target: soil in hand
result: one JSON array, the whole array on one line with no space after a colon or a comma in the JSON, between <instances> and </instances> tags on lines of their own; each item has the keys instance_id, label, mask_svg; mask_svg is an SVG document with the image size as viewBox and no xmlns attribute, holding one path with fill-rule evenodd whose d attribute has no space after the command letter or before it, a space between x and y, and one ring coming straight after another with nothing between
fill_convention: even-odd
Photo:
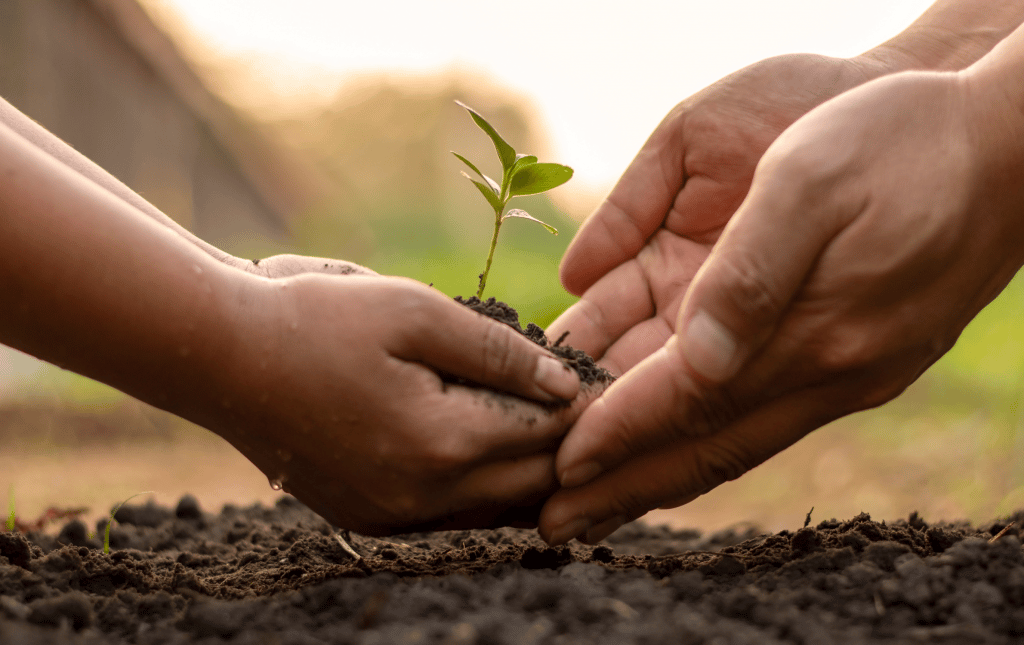
<instances>
[{"instance_id":1,"label":"soil in hand","mask_svg":"<svg viewBox=\"0 0 1024 645\"><path fill-rule=\"evenodd\" d=\"M1024 559L1016 526L992 541L1008 520L984 526L929 525L915 515L908 520L879 524L865 515L765 536L748 529L711 535L631 524L597 547L577 544L548 549L533 531L506 529L413 534L382 539L351 536L360 560L346 553L325 521L288 496L272 507L226 507L218 514L205 513L194 498L185 496L173 510L151 504L122 506L111 532L112 553L104 555L97 536L78 520L67 523L57 535L0 533L0 643L45 644L140 643L712 643L1011 643L1024 636Z\"/></svg>"},{"instance_id":2,"label":"soil in hand","mask_svg":"<svg viewBox=\"0 0 1024 645\"><path fill-rule=\"evenodd\" d=\"M597 385L602 389L615 380L611 373L597 365L596 361L584 352L574 348L567 341L571 341L567 334L553 341L547 337L543 329L533 323L529 323L525 329L520 324L518 313L513 307L492 297L482 301L475 296L466 299L456 296L456 301L473 310L509 326L539 345L548 349L578 373L582 384Z\"/></svg>"}]
</instances>

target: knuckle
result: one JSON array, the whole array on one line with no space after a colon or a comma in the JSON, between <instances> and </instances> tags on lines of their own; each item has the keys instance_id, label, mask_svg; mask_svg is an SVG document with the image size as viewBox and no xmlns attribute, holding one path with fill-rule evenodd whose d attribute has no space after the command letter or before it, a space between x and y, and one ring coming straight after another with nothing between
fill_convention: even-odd
<instances>
[{"instance_id":1,"label":"knuckle","mask_svg":"<svg viewBox=\"0 0 1024 645\"><path fill-rule=\"evenodd\" d=\"M692 466L692 471L698 483L698 487L705 489L713 488L725 482L734 480L741 476L759 463L744 446L736 441L734 436L731 441L710 441L701 446L701 450L695 453L695 462Z\"/></svg>"},{"instance_id":2,"label":"knuckle","mask_svg":"<svg viewBox=\"0 0 1024 645\"><path fill-rule=\"evenodd\" d=\"M728 426L741 416L745 410L744 399L736 395L730 387L721 385L705 386L695 382L685 371L674 372L675 382L672 409L677 412L669 419L669 426L662 430L662 436L667 436L674 441L688 440L707 435Z\"/></svg>"},{"instance_id":3,"label":"knuckle","mask_svg":"<svg viewBox=\"0 0 1024 645\"><path fill-rule=\"evenodd\" d=\"M589 331L600 336L602 345L610 344L611 339L607 331L608 327L607 318L600 304L585 295L575 305L577 314L582 318Z\"/></svg>"},{"instance_id":4,"label":"knuckle","mask_svg":"<svg viewBox=\"0 0 1024 645\"><path fill-rule=\"evenodd\" d=\"M814 363L824 374L837 374L863 368L877 361L879 352L878 341L878 332L868 329L863 326L846 324L837 326L824 334L814 353Z\"/></svg>"},{"instance_id":5,"label":"knuckle","mask_svg":"<svg viewBox=\"0 0 1024 645\"><path fill-rule=\"evenodd\" d=\"M772 321L782 314L782 303L770 279L772 272L763 267L758 266L753 259L748 257L742 262L727 262L723 264L724 284L729 286L719 292L728 299L729 303L738 315L738 322L746 326L758 327L764 323Z\"/></svg>"},{"instance_id":6,"label":"knuckle","mask_svg":"<svg viewBox=\"0 0 1024 645\"><path fill-rule=\"evenodd\" d=\"M459 472L472 460L473 450L467 437L458 433L444 433L439 436L434 437L422 451L419 459L422 470L435 478L444 477L452 477Z\"/></svg>"},{"instance_id":7,"label":"knuckle","mask_svg":"<svg viewBox=\"0 0 1024 645\"><path fill-rule=\"evenodd\" d=\"M608 502L608 509L614 515L627 515L646 512L654 506L661 493L657 488L656 483L651 480L642 480L644 481L631 482L629 486L623 486L614 491Z\"/></svg>"},{"instance_id":8,"label":"knuckle","mask_svg":"<svg viewBox=\"0 0 1024 645\"><path fill-rule=\"evenodd\" d=\"M509 375L516 363L516 350L513 344L512 330L503 324L497 323L487 324L483 340L481 368L481 380L490 381L496 377Z\"/></svg>"},{"instance_id":9,"label":"knuckle","mask_svg":"<svg viewBox=\"0 0 1024 645\"><path fill-rule=\"evenodd\" d=\"M406 284L400 283L396 285L388 285L392 290L390 301L397 305L396 311L389 322L406 336L411 339L417 338L427 329L436 324L433 303L419 288L408 288Z\"/></svg>"},{"instance_id":10,"label":"knuckle","mask_svg":"<svg viewBox=\"0 0 1024 645\"><path fill-rule=\"evenodd\" d=\"M628 210L616 202L615 195L611 194L604 204L605 216L599 220L605 230L604 234L611 240L616 240L621 248L636 249L643 247L646 236ZM643 150L640 154L644 154Z\"/></svg>"}]
</instances>

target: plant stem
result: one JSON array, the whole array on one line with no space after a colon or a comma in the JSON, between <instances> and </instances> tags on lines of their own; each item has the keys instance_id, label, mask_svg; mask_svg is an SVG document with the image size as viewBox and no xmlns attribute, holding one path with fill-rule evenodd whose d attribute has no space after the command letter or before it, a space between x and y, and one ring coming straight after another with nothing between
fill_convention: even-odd
<instances>
[{"instance_id":1,"label":"plant stem","mask_svg":"<svg viewBox=\"0 0 1024 645\"><path fill-rule=\"evenodd\" d=\"M476 296L481 299L484 290L496 247L498 236L502 221L500 211L496 211L495 224L490 246L484 270L480 275L479 287Z\"/></svg>"}]
</instances>

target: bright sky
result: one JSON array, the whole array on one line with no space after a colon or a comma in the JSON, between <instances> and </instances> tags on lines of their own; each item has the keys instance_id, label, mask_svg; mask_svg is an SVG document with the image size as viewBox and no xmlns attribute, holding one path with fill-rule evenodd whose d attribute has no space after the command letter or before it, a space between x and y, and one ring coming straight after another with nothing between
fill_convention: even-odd
<instances>
[{"instance_id":1,"label":"bright sky","mask_svg":"<svg viewBox=\"0 0 1024 645\"><path fill-rule=\"evenodd\" d=\"M369 2L338 0L148 0L157 9L174 11L210 50L235 59L253 60L269 96L311 93L329 97L344 75L375 70L433 72L454 66L482 72L529 98L542 116L542 127L553 143L556 160L576 168L576 184L603 192L615 181L655 125L675 103L731 71L771 55L804 51L841 56L854 55L896 34L931 4L932 0L521 0L514 2L435 0L376 0Z\"/></svg>"}]
</instances>

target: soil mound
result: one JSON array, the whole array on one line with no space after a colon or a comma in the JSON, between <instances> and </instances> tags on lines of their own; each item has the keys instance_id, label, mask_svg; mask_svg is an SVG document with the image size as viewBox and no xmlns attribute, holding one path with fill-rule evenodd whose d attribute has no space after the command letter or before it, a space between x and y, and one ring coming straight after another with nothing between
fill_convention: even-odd
<instances>
[{"instance_id":1,"label":"soil mound","mask_svg":"<svg viewBox=\"0 0 1024 645\"><path fill-rule=\"evenodd\" d=\"M518 312L511 306L492 297L486 300L482 300L475 296L465 299L456 295L455 301L481 314L508 325L537 344L548 349L578 373L582 383L590 385L595 384L607 385L616 380L612 374L598 365L592 357L566 343L568 332L553 342L547 337L543 329L533 323L529 323L525 329L521 327Z\"/></svg>"},{"instance_id":2,"label":"soil mound","mask_svg":"<svg viewBox=\"0 0 1024 645\"><path fill-rule=\"evenodd\" d=\"M1010 519L983 526L928 524L916 516L890 524L874 522L866 515L764 536L749 528L710 535L635 524L624 528L596 548L579 544L550 549L531 531L512 529L413 534L382 539L350 536L360 560L346 553L326 522L289 496L272 507L226 507L218 514L207 513L188 495L173 509L150 504L121 507L111 531L111 554L102 553L103 521L92 534L79 520L70 521L57 535L0 533L0 643L141 643L610 643L1010 643L1024 635L1024 558L1015 526L991 541Z\"/></svg>"}]
</instances>

